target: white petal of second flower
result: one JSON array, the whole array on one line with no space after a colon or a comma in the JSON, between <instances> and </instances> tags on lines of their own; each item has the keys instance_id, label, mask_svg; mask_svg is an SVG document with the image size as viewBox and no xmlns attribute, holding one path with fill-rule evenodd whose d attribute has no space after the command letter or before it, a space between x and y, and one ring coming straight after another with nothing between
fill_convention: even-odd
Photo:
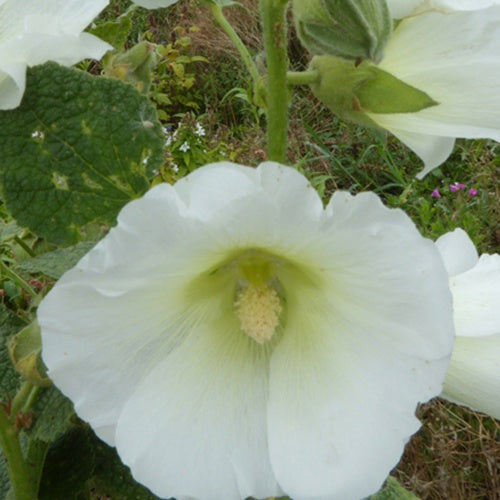
<instances>
[{"instance_id":1,"label":"white petal of second flower","mask_svg":"<svg viewBox=\"0 0 500 500\"><path fill-rule=\"evenodd\" d=\"M478 253L473 243L465 231L459 228L443 235L436 240L436 244L444 262L447 271L450 277L460 274L474 267L478 261Z\"/></svg>"},{"instance_id":2,"label":"white petal of second flower","mask_svg":"<svg viewBox=\"0 0 500 500\"><path fill-rule=\"evenodd\" d=\"M469 12L458 12L446 15L434 12L403 20L397 27L386 48L380 67L409 84L425 92L439 104L415 113L379 115L378 123L389 130L398 129L411 132L449 137L484 138L500 140L500 115L496 111L500 106L500 95L498 91L498 80L500 76L500 37L497 36L500 28L500 6L494 6L487 9Z\"/></svg>"},{"instance_id":3,"label":"white petal of second flower","mask_svg":"<svg viewBox=\"0 0 500 500\"><path fill-rule=\"evenodd\" d=\"M498 0L386 0L393 18L399 19L413 15L417 15L432 10L437 10L444 13L449 12L459 11L476 10L489 7L500 3Z\"/></svg>"},{"instance_id":4,"label":"white petal of second flower","mask_svg":"<svg viewBox=\"0 0 500 500\"><path fill-rule=\"evenodd\" d=\"M467 406L477 411L483 412L500 420L500 332L495 335L480 337L457 337L450 364L446 377L442 396L450 401Z\"/></svg>"},{"instance_id":5,"label":"white petal of second flower","mask_svg":"<svg viewBox=\"0 0 500 500\"><path fill-rule=\"evenodd\" d=\"M450 288L452 289L456 336L484 336L500 334L500 255L496 254L492 255L483 254L476 265L466 272L450 278Z\"/></svg>"},{"instance_id":6,"label":"white petal of second flower","mask_svg":"<svg viewBox=\"0 0 500 500\"><path fill-rule=\"evenodd\" d=\"M453 338L451 303L446 274L434 245L420 237L411 222L401 212L384 209L375 196L361 195L355 198L339 193L330 203L332 231L329 252L320 263L324 274L331 284L323 290L300 293L282 283L287 293L288 314L285 334L272 355L269 412L269 439L272 465L281 486L293 498L358 499L376 492L400 457L407 439L420 427L414 413L417 403L440 393Z\"/></svg>"},{"instance_id":7,"label":"white petal of second flower","mask_svg":"<svg viewBox=\"0 0 500 500\"><path fill-rule=\"evenodd\" d=\"M407 119L406 115L401 115L401 120L387 120L386 115L376 114L367 114L372 120L390 132L421 158L424 163L425 167L417 174L417 178L422 179L425 175L445 161L449 156L453 150L455 139L451 137L441 137L433 135L411 132L397 128ZM395 122L397 127L392 126Z\"/></svg>"}]
</instances>

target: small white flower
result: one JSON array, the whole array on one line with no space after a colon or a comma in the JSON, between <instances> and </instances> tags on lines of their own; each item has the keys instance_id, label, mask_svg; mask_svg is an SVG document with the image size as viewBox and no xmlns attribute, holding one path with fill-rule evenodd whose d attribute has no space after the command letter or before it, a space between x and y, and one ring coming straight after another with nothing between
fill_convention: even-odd
<instances>
[{"instance_id":1,"label":"small white flower","mask_svg":"<svg viewBox=\"0 0 500 500\"><path fill-rule=\"evenodd\" d=\"M425 167L419 175L421 177L446 160L454 147L455 138L487 138L500 140L500 56L500 6L498 1L457 0L417 0L405 2L393 0L388 2L395 18L404 17L397 26L385 50L385 55L379 66L404 82L424 92L439 104L414 113L381 114L366 113L373 121L396 136L419 156L424 161Z\"/></svg>"},{"instance_id":2,"label":"small white flower","mask_svg":"<svg viewBox=\"0 0 500 500\"><path fill-rule=\"evenodd\" d=\"M123 207L116 227L73 269L66 273L42 302L38 312L43 342L43 358L56 385L74 401L76 410L108 444L114 445L136 479L161 497L225 500L288 495L296 499L320 498L359 499L377 491L400 457L406 441L421 425L413 414L417 403L440 394L453 339L451 300L447 275L435 245L422 237L404 212L385 208L375 194L336 193L326 207L308 181L294 169L267 162L255 169L225 162L200 168L172 186L164 183Z\"/></svg>"},{"instance_id":3,"label":"small white flower","mask_svg":"<svg viewBox=\"0 0 500 500\"><path fill-rule=\"evenodd\" d=\"M172 163L171 167L174 172L177 173L179 172L179 168L177 164L173 163Z\"/></svg>"},{"instance_id":4,"label":"small white flower","mask_svg":"<svg viewBox=\"0 0 500 500\"><path fill-rule=\"evenodd\" d=\"M441 253L450 277L450 287L453 295L456 338L452 356L443 391L443 397L500 419L500 255L496 254L491 255L485 254L479 257L472 242L463 230L457 229L437 239L436 244Z\"/></svg>"},{"instance_id":5,"label":"small white flower","mask_svg":"<svg viewBox=\"0 0 500 500\"><path fill-rule=\"evenodd\" d=\"M108 0L21 0L0 0L0 109L11 109L17 107L21 101L25 89L26 79L26 68L51 60L69 66L85 58L100 58L111 46L92 35L82 32L85 28L99 13L108 4Z\"/></svg>"},{"instance_id":6,"label":"small white flower","mask_svg":"<svg viewBox=\"0 0 500 500\"><path fill-rule=\"evenodd\" d=\"M190 146L188 142L186 140L179 148L180 151L185 152L189 151L190 150Z\"/></svg>"},{"instance_id":7,"label":"small white flower","mask_svg":"<svg viewBox=\"0 0 500 500\"><path fill-rule=\"evenodd\" d=\"M205 129L203 127L200 123L196 122L195 130L195 134L200 137L202 137L206 135Z\"/></svg>"}]
</instances>

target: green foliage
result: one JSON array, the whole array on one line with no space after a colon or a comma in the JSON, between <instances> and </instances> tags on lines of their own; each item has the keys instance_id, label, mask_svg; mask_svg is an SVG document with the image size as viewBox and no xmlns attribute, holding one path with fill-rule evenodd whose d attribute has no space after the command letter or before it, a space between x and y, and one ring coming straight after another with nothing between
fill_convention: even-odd
<instances>
[{"instance_id":1,"label":"green foliage","mask_svg":"<svg viewBox=\"0 0 500 500\"><path fill-rule=\"evenodd\" d=\"M177 127L172 125L165 128L167 155L165 167L159 173L160 180L172 181L184 176L203 165L217 161L230 160L234 160L234 151L226 143L217 141L215 145L211 146L206 136L206 131L200 121L202 117L197 118L191 113L185 114Z\"/></svg>"},{"instance_id":2,"label":"green foliage","mask_svg":"<svg viewBox=\"0 0 500 500\"><path fill-rule=\"evenodd\" d=\"M196 78L193 69L195 63L204 62L209 62L205 57L191 54L191 39L188 34L197 30L196 26L187 30L179 25L173 29L174 40L166 45L157 45L156 50L159 58L151 92L151 99L156 103L160 119L169 120L173 115L191 110L198 110L203 99L199 91L195 87Z\"/></svg>"},{"instance_id":3,"label":"green foliage","mask_svg":"<svg viewBox=\"0 0 500 500\"><path fill-rule=\"evenodd\" d=\"M0 303L0 403L7 403L7 397L13 397L14 393L19 385L19 377L12 364L10 358L7 345L10 338L24 327L25 323L4 305Z\"/></svg>"},{"instance_id":4,"label":"green foliage","mask_svg":"<svg viewBox=\"0 0 500 500\"><path fill-rule=\"evenodd\" d=\"M70 430L74 424L74 411L72 403L66 397L62 395L56 387L51 387L42 391L38 396L32 409L34 418L32 427L27 432L27 436L32 439L50 443L58 438Z\"/></svg>"},{"instance_id":5,"label":"green foliage","mask_svg":"<svg viewBox=\"0 0 500 500\"><path fill-rule=\"evenodd\" d=\"M94 77L79 71L49 63L29 70L27 88L21 106L15 110L0 112L0 148L2 152L0 163L0 178L4 197L7 207L20 224L28 227L35 233L55 243L71 244L87 237L91 224L112 224L118 212L125 203L143 194L149 187L148 179L154 170L161 166L163 158L163 134L154 109L147 100L131 87L116 80Z\"/></svg>"},{"instance_id":6,"label":"green foliage","mask_svg":"<svg viewBox=\"0 0 500 500\"><path fill-rule=\"evenodd\" d=\"M129 35L132 29L132 17L133 9L129 9L129 10L117 18L102 22L92 28L89 32L107 42L116 49L120 49L124 47L127 41Z\"/></svg>"},{"instance_id":7,"label":"green foliage","mask_svg":"<svg viewBox=\"0 0 500 500\"><path fill-rule=\"evenodd\" d=\"M418 498L410 492L401 486L395 478L389 476L384 487L379 493L370 497L370 500L418 500Z\"/></svg>"},{"instance_id":8,"label":"green foliage","mask_svg":"<svg viewBox=\"0 0 500 500\"><path fill-rule=\"evenodd\" d=\"M92 498L110 498L114 500L157 500L156 496L152 495L148 490L134 481L127 467L122 464L115 450L101 442L87 426L77 425L63 435L52 444L48 451L41 482L39 496L40 500L47 500L88 499L92 494Z\"/></svg>"},{"instance_id":9,"label":"green foliage","mask_svg":"<svg viewBox=\"0 0 500 500\"><path fill-rule=\"evenodd\" d=\"M53 279L59 279L63 273L75 266L80 259L94 246L94 242L81 242L77 244L63 249L57 249L23 261L16 265L16 269L27 273L36 274L41 273Z\"/></svg>"}]
</instances>

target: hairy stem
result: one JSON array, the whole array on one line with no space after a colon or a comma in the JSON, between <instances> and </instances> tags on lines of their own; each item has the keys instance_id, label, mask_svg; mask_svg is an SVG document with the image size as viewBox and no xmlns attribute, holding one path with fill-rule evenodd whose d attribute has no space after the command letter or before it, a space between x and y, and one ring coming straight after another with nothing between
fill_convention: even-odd
<instances>
[{"instance_id":1,"label":"hairy stem","mask_svg":"<svg viewBox=\"0 0 500 500\"><path fill-rule=\"evenodd\" d=\"M286 0L260 0L261 14L264 33L264 40L267 68L267 121L268 159L286 164L287 152L288 124L288 100L287 71L288 67L287 48Z\"/></svg>"},{"instance_id":2,"label":"hairy stem","mask_svg":"<svg viewBox=\"0 0 500 500\"><path fill-rule=\"evenodd\" d=\"M315 70L299 72L287 72L287 80L288 84L293 85L306 85L318 82L320 78L319 72Z\"/></svg>"}]
</instances>

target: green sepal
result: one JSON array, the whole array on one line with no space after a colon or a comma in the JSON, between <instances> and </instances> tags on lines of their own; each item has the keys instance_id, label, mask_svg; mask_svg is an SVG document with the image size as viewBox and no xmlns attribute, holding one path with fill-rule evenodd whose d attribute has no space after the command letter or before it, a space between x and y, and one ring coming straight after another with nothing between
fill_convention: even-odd
<instances>
[{"instance_id":1,"label":"green sepal","mask_svg":"<svg viewBox=\"0 0 500 500\"><path fill-rule=\"evenodd\" d=\"M47 387L51 385L51 381L46 374L46 368L41 359L41 348L42 350L40 328L37 321L35 320L10 339L8 348L11 360L14 366L24 379L36 386L43 387Z\"/></svg>"},{"instance_id":2,"label":"green sepal","mask_svg":"<svg viewBox=\"0 0 500 500\"><path fill-rule=\"evenodd\" d=\"M293 0L292 5L296 28L299 38L304 46L313 54L326 54L354 60L359 59L368 59L378 62L382 59L384 49L392 33L392 19L385 0Z\"/></svg>"},{"instance_id":3,"label":"green sepal","mask_svg":"<svg viewBox=\"0 0 500 500\"><path fill-rule=\"evenodd\" d=\"M355 122L362 125L377 128L376 123L365 114L367 113L381 114L388 113L413 113L439 104L424 92L403 82L389 73L366 61L358 65L349 60L328 56L315 56L311 62L310 69L318 71L320 76L318 81L310 85L313 94L320 100L335 114L343 119Z\"/></svg>"}]
</instances>

